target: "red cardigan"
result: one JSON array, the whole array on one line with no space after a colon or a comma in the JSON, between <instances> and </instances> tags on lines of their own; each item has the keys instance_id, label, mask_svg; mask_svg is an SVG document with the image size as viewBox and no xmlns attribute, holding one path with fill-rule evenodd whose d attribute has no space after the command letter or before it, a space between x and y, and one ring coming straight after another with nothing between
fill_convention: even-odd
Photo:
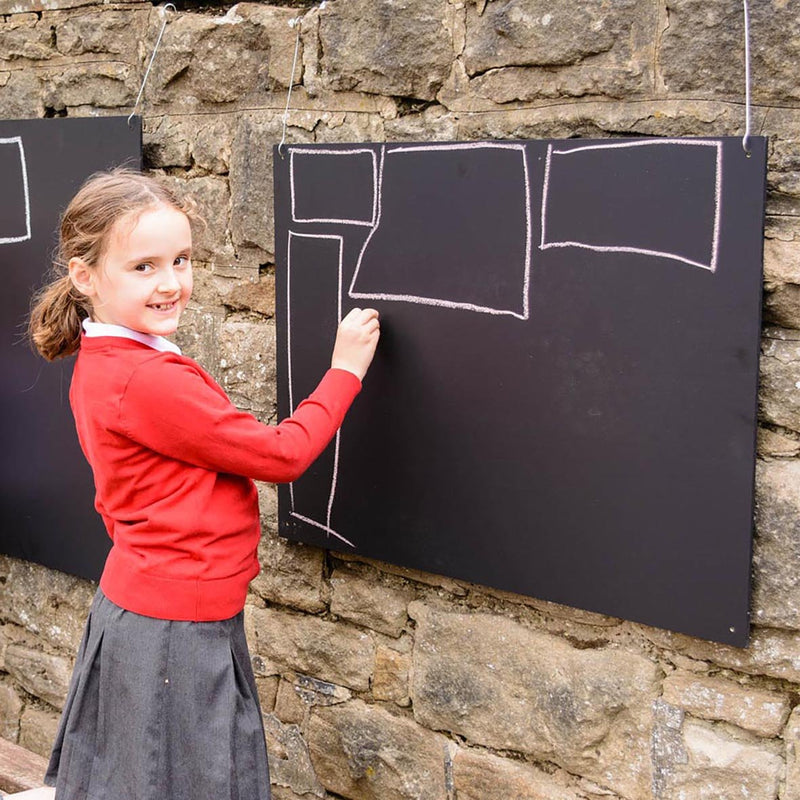
<instances>
[{"instance_id":1,"label":"red cardigan","mask_svg":"<svg viewBox=\"0 0 800 800\"><path fill-rule=\"evenodd\" d=\"M127 339L109 336L83 337L69 393L81 446L94 472L97 506L113 543L99 584L107 597L119 606L143 615L165 619L204 621L231 618L243 608L249 582L258 572L257 549L260 533L257 492L251 478L271 482L290 482L298 478L324 449L334 435L362 384L355 375L344 370L329 369L313 394L296 408L294 415L275 426L261 424L253 416L235 408L218 384L192 359Z\"/></svg>"}]
</instances>

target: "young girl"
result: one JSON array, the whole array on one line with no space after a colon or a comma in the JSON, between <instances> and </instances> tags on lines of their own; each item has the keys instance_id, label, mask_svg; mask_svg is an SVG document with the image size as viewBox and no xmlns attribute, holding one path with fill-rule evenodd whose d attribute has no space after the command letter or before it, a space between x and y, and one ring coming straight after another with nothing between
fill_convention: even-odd
<instances>
[{"instance_id":1,"label":"young girl","mask_svg":"<svg viewBox=\"0 0 800 800\"><path fill-rule=\"evenodd\" d=\"M69 396L80 443L94 473L96 505L113 542L87 622L45 782L61 800L268 800L270 794L267 759L260 709L243 628L243 610L248 584L258 571L259 510L253 479L286 483L299 477L331 440L358 392L380 337L377 311L354 309L340 324L329 369L312 395L278 426L266 426L236 408L210 376L164 337L174 333L192 292L192 208L151 178L127 170L95 174L85 183L63 214L57 268L63 273L34 299L29 331L41 355L50 360L78 352Z\"/></svg>"}]
</instances>

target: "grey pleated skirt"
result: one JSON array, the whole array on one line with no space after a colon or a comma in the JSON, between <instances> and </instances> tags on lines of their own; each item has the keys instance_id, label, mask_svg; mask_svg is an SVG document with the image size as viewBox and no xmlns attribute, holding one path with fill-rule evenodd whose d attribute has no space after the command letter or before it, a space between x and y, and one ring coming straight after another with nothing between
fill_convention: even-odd
<instances>
[{"instance_id":1,"label":"grey pleated skirt","mask_svg":"<svg viewBox=\"0 0 800 800\"><path fill-rule=\"evenodd\" d=\"M262 718L243 627L243 614L220 622L185 622L151 619L119 608L98 591L90 612L44 783L56 787L56 800L270 800L268 765Z\"/></svg>"}]
</instances>

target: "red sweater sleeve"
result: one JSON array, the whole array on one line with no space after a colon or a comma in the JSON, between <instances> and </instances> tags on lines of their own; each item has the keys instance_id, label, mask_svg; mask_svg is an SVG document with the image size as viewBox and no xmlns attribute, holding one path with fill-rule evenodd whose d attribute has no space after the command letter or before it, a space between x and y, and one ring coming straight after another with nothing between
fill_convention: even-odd
<instances>
[{"instance_id":1,"label":"red sweater sleeve","mask_svg":"<svg viewBox=\"0 0 800 800\"><path fill-rule=\"evenodd\" d=\"M250 414L236 408L221 389L193 361L169 355L148 360L139 366L132 375L120 400L119 417L121 431L129 438L163 455L214 471L235 474L270 482L292 482L300 476L325 448L341 425L345 415L361 387L359 379L350 372L333 368L327 372L314 392L297 407L293 415L277 425L265 425Z\"/></svg>"}]
</instances>

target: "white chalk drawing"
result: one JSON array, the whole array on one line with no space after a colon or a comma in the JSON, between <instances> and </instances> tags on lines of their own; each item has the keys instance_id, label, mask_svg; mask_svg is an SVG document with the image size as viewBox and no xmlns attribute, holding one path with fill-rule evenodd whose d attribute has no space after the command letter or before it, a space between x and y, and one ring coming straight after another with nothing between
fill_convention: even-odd
<instances>
[{"instance_id":1,"label":"white chalk drawing","mask_svg":"<svg viewBox=\"0 0 800 800\"><path fill-rule=\"evenodd\" d=\"M443 145L405 146L387 148L381 145L377 182L377 212L375 222L360 252L348 292L349 297L356 299L372 299L410 303L466 310L474 312L498 315L507 315L523 320L529 319L530 268L531 258L531 214L529 174L526 150L524 144L492 143L481 143L475 142ZM524 266L519 309L499 308L448 299L408 294L357 291L356 287L364 256L373 237L381 225L382 204L381 199L385 156L390 155L423 151L432 152L470 149L489 149L516 150L520 153L525 192L525 217L526 221Z\"/></svg>"},{"instance_id":2,"label":"white chalk drawing","mask_svg":"<svg viewBox=\"0 0 800 800\"><path fill-rule=\"evenodd\" d=\"M18 149L24 198L25 210L25 233L13 235L0 235L0 244L14 243L24 241L31 239L31 220L29 192L27 170L24 148L21 137L0 138L0 146L16 146ZM4 176L3 185L8 185L7 179Z\"/></svg>"},{"instance_id":3,"label":"white chalk drawing","mask_svg":"<svg viewBox=\"0 0 800 800\"><path fill-rule=\"evenodd\" d=\"M292 221L298 223L324 223L343 224L370 227L374 226L377 214L378 194L377 189L378 173L376 153L371 149L364 148L339 150L299 148L290 148L289 174ZM335 217L301 217L297 215L296 206L297 191L295 181L295 156L310 157L332 157L343 158L367 155L371 161L373 194L371 219L351 219Z\"/></svg>"},{"instance_id":4,"label":"white chalk drawing","mask_svg":"<svg viewBox=\"0 0 800 800\"><path fill-rule=\"evenodd\" d=\"M292 257L292 242L294 238L328 239L338 242L338 280L337 303L337 323L342 320L342 282L343 260L343 237L335 235L307 234L290 231L288 239L287 258L286 306L287 312L287 345L289 408L290 415L294 413L295 408L294 399L292 358L291 291ZM293 484L289 483L290 505L290 515L302 521L319 528L350 546L355 548L355 545L337 532L330 525L338 478L341 429L335 435L333 473L330 488L325 522L311 519L298 513L296 509Z\"/></svg>"},{"instance_id":5,"label":"white chalk drawing","mask_svg":"<svg viewBox=\"0 0 800 800\"><path fill-rule=\"evenodd\" d=\"M371 149L327 150L290 148L290 185L293 221L299 223L322 223L367 226L370 230L360 250L347 294L352 299L370 299L410 303L498 315L506 315L522 320L529 318L532 235L530 181L525 144L476 142L438 145L380 146L378 153ZM407 294L357 291L358 277L371 241L381 225L385 158L413 152L432 152L463 149L488 149L513 150L519 153L524 181L525 225L524 269L518 308L500 308L442 298ZM540 249L574 247L606 252L638 253L661 258L672 259L714 272L717 265L720 225L722 158L722 142L697 140L665 139L581 146L567 149L555 149L548 144L544 174L541 213L541 236ZM715 171L713 229L708 263L693 260L679 254L625 245L601 245L577 241L547 241L547 213L552 159L592 150L673 145L710 147L715 150ZM302 156L360 156L368 154L371 158L373 175L372 219L320 218L297 217L295 205L296 190L293 158L296 154ZM296 410L292 360L291 284L292 276L292 242L297 238L326 239L338 242L338 266L337 321L342 319L344 235L303 233L290 230L288 235L286 292L288 385L290 414ZM325 520L314 519L301 513L295 504L294 484L289 484L290 516L319 529L354 548L354 544L332 528L331 521L338 480L341 431L335 434L334 461Z\"/></svg>"},{"instance_id":6,"label":"white chalk drawing","mask_svg":"<svg viewBox=\"0 0 800 800\"><path fill-rule=\"evenodd\" d=\"M717 266L718 256L721 206L722 156L722 142L684 139L658 139L650 140L581 146L573 148L555 150L552 145L548 146L543 185L543 192L541 212L541 236L540 249L571 247L583 248L601 252L638 253L655 257L675 260L714 272ZM639 147L656 147L658 146L696 146L716 149L713 221L713 230L708 261L697 261L675 253L624 245L601 245L578 241L547 241L547 212L551 165L554 157L563 157L592 150L625 149Z\"/></svg>"}]
</instances>

